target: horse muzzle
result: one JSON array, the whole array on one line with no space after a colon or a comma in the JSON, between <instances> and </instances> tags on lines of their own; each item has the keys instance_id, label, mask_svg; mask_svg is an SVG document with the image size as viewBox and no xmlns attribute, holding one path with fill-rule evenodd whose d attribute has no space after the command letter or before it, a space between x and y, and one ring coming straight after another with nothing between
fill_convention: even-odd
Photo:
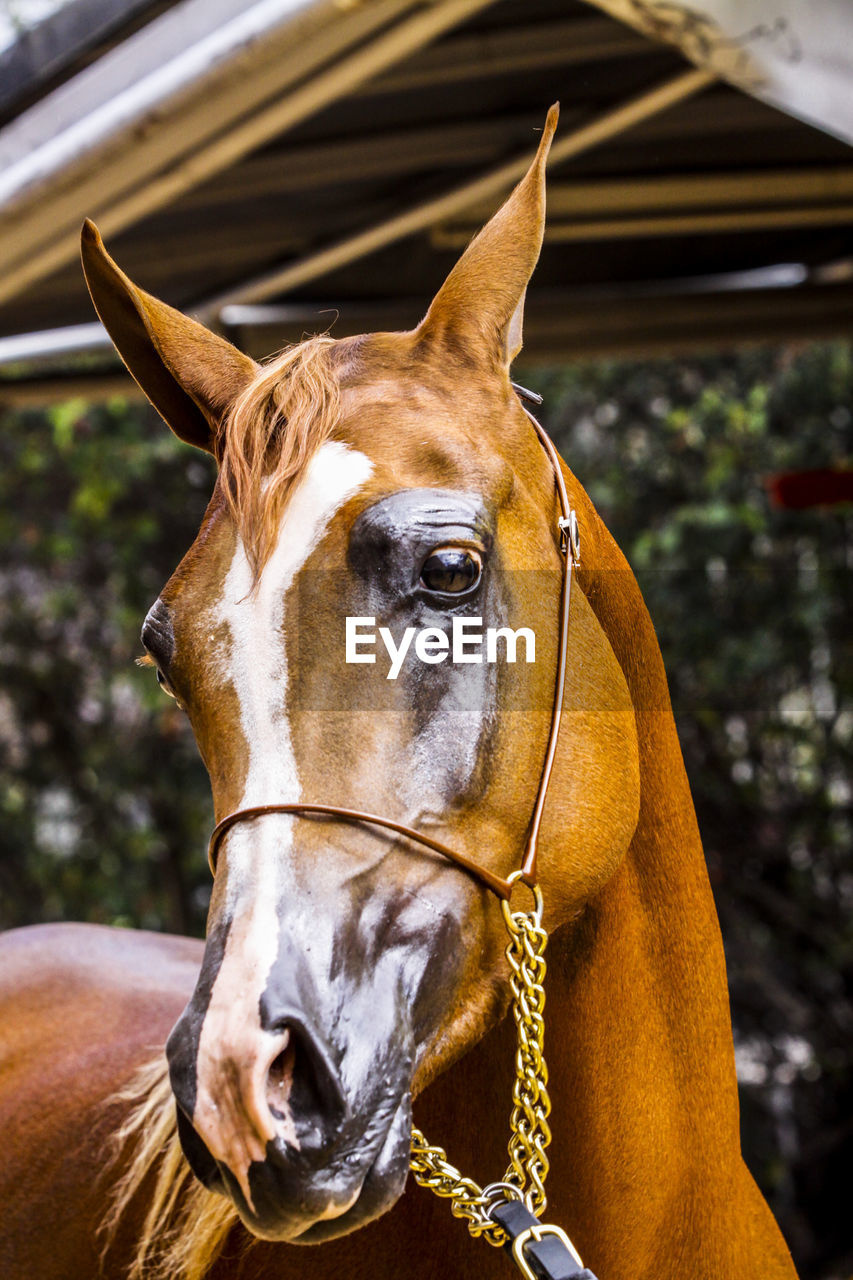
<instances>
[{"instance_id":1,"label":"horse muzzle","mask_svg":"<svg viewBox=\"0 0 853 1280\"><path fill-rule=\"evenodd\" d=\"M383 1058L357 1091L306 1019L289 1009L276 1030L261 1031L254 1047L246 1038L237 1046L220 1045L216 1063L200 1062L193 1109L183 1087L181 1044L187 1034L179 1021L168 1044L182 1145L193 1171L208 1188L229 1195L248 1229L261 1238L311 1242L346 1233L390 1208L402 1192L408 1167L411 1123L410 1089L412 1056L408 1037L384 1047Z\"/></svg>"},{"instance_id":2,"label":"horse muzzle","mask_svg":"<svg viewBox=\"0 0 853 1280\"><path fill-rule=\"evenodd\" d=\"M193 1171L208 1188L229 1195L248 1229L261 1238L313 1242L349 1232L390 1208L403 1191L408 1168L411 1124L411 1090L415 1045L406 990L388 974L385 981L315 981L309 965L291 954L267 980L261 998L218 1000L205 965L193 998L170 1035L167 1048L172 1085L178 1105L182 1146ZM245 989L243 969L224 979L228 993ZM228 966L219 946L219 976ZM216 969L217 940L211 939Z\"/></svg>"},{"instance_id":3,"label":"horse muzzle","mask_svg":"<svg viewBox=\"0 0 853 1280\"><path fill-rule=\"evenodd\" d=\"M408 1171L411 1137L411 1092L416 1066L437 1036L469 960L461 940L456 873L435 878L427 891L403 893L376 872L356 875L313 877L301 886L297 869L277 891L262 891L246 876L247 893L238 892L237 874L211 926L197 987L166 1043L172 1087L182 1116L181 1137L189 1163L206 1186L229 1195L248 1229L263 1238L312 1242L345 1234L389 1209L402 1193Z\"/></svg>"}]
</instances>

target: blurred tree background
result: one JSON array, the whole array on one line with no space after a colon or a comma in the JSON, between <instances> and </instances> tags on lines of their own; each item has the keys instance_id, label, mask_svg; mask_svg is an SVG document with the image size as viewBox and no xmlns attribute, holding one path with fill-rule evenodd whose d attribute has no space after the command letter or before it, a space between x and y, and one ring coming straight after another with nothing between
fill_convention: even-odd
<instances>
[{"instance_id":1,"label":"blurred tree background","mask_svg":"<svg viewBox=\"0 0 853 1280\"><path fill-rule=\"evenodd\" d=\"M197 529L214 479L211 460L179 443L145 404L115 399L103 407L70 402L49 410L5 412L0 437L0 541L6 549L0 577L3 610L0 619L0 768L2 775L0 846L0 928L43 920L72 919L193 933L203 933L209 878L203 853L212 810L206 776L182 712L158 689L153 671L136 667L142 619Z\"/></svg>"},{"instance_id":2,"label":"blurred tree background","mask_svg":"<svg viewBox=\"0 0 853 1280\"><path fill-rule=\"evenodd\" d=\"M672 361L591 363L518 375L545 394L544 421L629 557L659 632L728 954L747 1158L781 1222L804 1280L847 1280L853 1270L853 1228L848 1210L853 1170L853 652L850 581L853 564L853 513L850 506L794 512L774 509L764 483L771 473L850 460L853 347L843 342ZM0 715L0 927L66 918L201 933L209 888L204 849L212 818L207 781L182 713L159 692L152 672L134 667L142 618L198 527L213 478L209 460L179 444L141 403L116 399L102 407L72 402L46 411L8 411L3 415L0 514L3 544Z\"/></svg>"}]
</instances>

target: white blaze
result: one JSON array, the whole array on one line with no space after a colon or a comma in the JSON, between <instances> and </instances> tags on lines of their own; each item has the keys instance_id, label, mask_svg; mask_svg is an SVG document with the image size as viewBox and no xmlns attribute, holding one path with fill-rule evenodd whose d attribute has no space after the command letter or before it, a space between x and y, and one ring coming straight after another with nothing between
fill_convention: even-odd
<instances>
[{"instance_id":1,"label":"white blaze","mask_svg":"<svg viewBox=\"0 0 853 1280\"><path fill-rule=\"evenodd\" d=\"M297 1144L290 1116L275 1123L268 1110L265 1091L269 1066L286 1046L288 1032L265 1032L260 1025L260 1001L278 950L277 904L282 871L287 865L294 819L287 815L275 815L237 825L227 836L227 915L241 914L233 920L200 1035L197 1062L197 1097L193 1123L213 1156L231 1168L249 1205L248 1167L253 1160L264 1160L266 1142L278 1134ZM254 590L250 567L240 538L219 601L211 613L213 625L226 623L231 636L230 657L222 679L233 685L239 702L241 727L248 749L248 769L239 808L299 801L300 787L286 707L288 675L284 633L286 595L337 511L363 485L372 472L371 460L341 443L327 442L314 455L287 506L275 547Z\"/></svg>"}]
</instances>

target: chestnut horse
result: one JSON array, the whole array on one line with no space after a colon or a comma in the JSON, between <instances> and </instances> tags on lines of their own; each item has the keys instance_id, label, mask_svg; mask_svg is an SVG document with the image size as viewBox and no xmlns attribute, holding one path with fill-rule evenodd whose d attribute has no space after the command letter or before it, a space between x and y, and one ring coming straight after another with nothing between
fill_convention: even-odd
<instances>
[{"instance_id":1,"label":"chestnut horse","mask_svg":"<svg viewBox=\"0 0 853 1280\"><path fill-rule=\"evenodd\" d=\"M471 1239L441 1201L406 1182L412 1118L480 1183L502 1175L515 1052L501 911L480 883L452 863L384 830L278 812L234 825L222 838L205 942L78 925L13 931L1 940L0 1271L5 1280L148 1276L313 1280L515 1274L508 1258ZM369 810L428 833L503 877L518 865L540 776L554 697L561 573L554 471L508 379L520 343L523 299L543 241L545 160L557 117L552 110L531 170L460 259L414 332L306 340L264 367L135 286L111 260L91 223L83 231L84 267L97 310L132 374L175 433L219 459L219 478L199 534L145 619L143 641L161 682L187 712L211 779L217 821L241 807L316 802ZM791 1280L796 1275L783 1240L741 1157L736 1082L722 945L654 631L630 569L569 469L563 478L582 530L582 558L571 603L565 709L541 833L539 878L551 934L546 1037L554 1103L548 1219L565 1227L599 1280ZM430 662L458 616L535 634L535 662ZM431 628L433 648L407 654L394 680L378 646L359 650L376 662L345 662L345 618L374 618L398 644L406 627Z\"/></svg>"}]
</instances>

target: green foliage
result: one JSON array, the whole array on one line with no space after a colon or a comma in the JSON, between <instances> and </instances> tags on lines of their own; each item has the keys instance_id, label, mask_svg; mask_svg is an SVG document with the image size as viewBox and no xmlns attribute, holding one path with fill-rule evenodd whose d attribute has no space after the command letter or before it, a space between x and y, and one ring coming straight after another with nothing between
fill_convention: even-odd
<instances>
[{"instance_id":1,"label":"green foliage","mask_svg":"<svg viewBox=\"0 0 853 1280\"><path fill-rule=\"evenodd\" d=\"M849 1117L853 1100L853 677L853 511L850 506L800 511L778 510L769 499L765 480L775 472L850 462L853 349L838 343L676 362L588 364L528 377L546 397L545 420L572 469L586 487L636 573L659 635L726 945L742 1095L745 1151L782 1224L805 1276L848 1275L853 1258L850 1224L833 1186L850 1187L853 1146Z\"/></svg>"},{"instance_id":2,"label":"green foliage","mask_svg":"<svg viewBox=\"0 0 853 1280\"><path fill-rule=\"evenodd\" d=\"M195 932L202 929L208 884L200 853L210 821L209 786L185 720L158 689L152 672L134 666L142 618L197 529L211 484L212 469L205 459L177 443L150 410L118 398L99 408L74 401L41 413L5 414L0 442L0 540L7 550L0 576L3 604L0 639L4 677L0 698L0 926L66 918Z\"/></svg>"}]
</instances>

